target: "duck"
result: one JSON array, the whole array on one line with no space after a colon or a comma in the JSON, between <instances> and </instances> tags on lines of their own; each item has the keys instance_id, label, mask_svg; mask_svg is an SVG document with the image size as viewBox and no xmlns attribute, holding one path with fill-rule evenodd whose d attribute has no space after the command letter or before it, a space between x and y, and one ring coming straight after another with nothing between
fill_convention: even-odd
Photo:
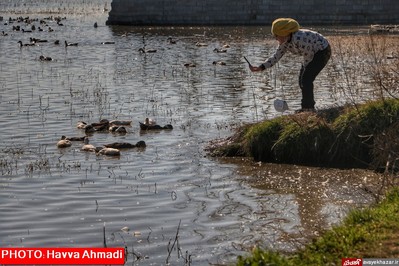
<instances>
[{"instance_id":1,"label":"duck","mask_svg":"<svg viewBox=\"0 0 399 266\"><path fill-rule=\"evenodd\" d=\"M119 126L110 125L108 129L110 132L115 132L116 130Z\"/></svg>"},{"instance_id":2,"label":"duck","mask_svg":"<svg viewBox=\"0 0 399 266\"><path fill-rule=\"evenodd\" d=\"M143 141L139 141L135 144L134 144L126 142L117 142L103 145L105 146L103 147L110 148L121 149L138 148L144 148L146 147L146 143Z\"/></svg>"},{"instance_id":3,"label":"duck","mask_svg":"<svg viewBox=\"0 0 399 266\"><path fill-rule=\"evenodd\" d=\"M195 45L199 47L204 47L209 45L206 43L197 42Z\"/></svg>"},{"instance_id":4,"label":"duck","mask_svg":"<svg viewBox=\"0 0 399 266\"><path fill-rule=\"evenodd\" d=\"M167 40L169 44L175 44L178 42L175 40L171 37L170 36Z\"/></svg>"},{"instance_id":5,"label":"duck","mask_svg":"<svg viewBox=\"0 0 399 266\"><path fill-rule=\"evenodd\" d=\"M45 39L31 38L33 37L31 37L30 39L31 43L45 43L49 41Z\"/></svg>"},{"instance_id":6,"label":"duck","mask_svg":"<svg viewBox=\"0 0 399 266\"><path fill-rule=\"evenodd\" d=\"M123 134L126 134L127 132L126 128L123 126L117 126L113 125L109 127L109 131L111 132Z\"/></svg>"},{"instance_id":7,"label":"duck","mask_svg":"<svg viewBox=\"0 0 399 266\"><path fill-rule=\"evenodd\" d=\"M127 131L125 127L123 126L118 127L115 131L116 133L125 134L127 133Z\"/></svg>"},{"instance_id":8,"label":"duck","mask_svg":"<svg viewBox=\"0 0 399 266\"><path fill-rule=\"evenodd\" d=\"M109 121L108 119L102 119L98 122L91 123L92 126L96 128L98 127L102 127L102 126L106 125L108 126L110 122Z\"/></svg>"},{"instance_id":9,"label":"duck","mask_svg":"<svg viewBox=\"0 0 399 266\"><path fill-rule=\"evenodd\" d=\"M87 137L86 136L76 137L66 137L64 136L66 140L73 141L85 141L83 140Z\"/></svg>"},{"instance_id":10,"label":"duck","mask_svg":"<svg viewBox=\"0 0 399 266\"><path fill-rule=\"evenodd\" d=\"M97 126L96 127L90 124L85 127L85 133L86 135L91 134L95 132L103 132L107 130L108 129L107 125Z\"/></svg>"},{"instance_id":11,"label":"duck","mask_svg":"<svg viewBox=\"0 0 399 266\"><path fill-rule=\"evenodd\" d=\"M65 42L64 42L66 47L69 46L78 46L78 43L70 43L65 40Z\"/></svg>"},{"instance_id":12,"label":"duck","mask_svg":"<svg viewBox=\"0 0 399 266\"><path fill-rule=\"evenodd\" d=\"M82 151L93 152L98 152L104 147L97 147L91 144L89 144L89 139L90 138L86 137L84 139L84 144L81 148Z\"/></svg>"},{"instance_id":13,"label":"duck","mask_svg":"<svg viewBox=\"0 0 399 266\"><path fill-rule=\"evenodd\" d=\"M94 28L97 28L98 27L98 23L96 21L94 24Z\"/></svg>"},{"instance_id":14,"label":"duck","mask_svg":"<svg viewBox=\"0 0 399 266\"><path fill-rule=\"evenodd\" d=\"M220 53L226 53L227 51L227 49L223 48L214 48L213 52Z\"/></svg>"},{"instance_id":15,"label":"duck","mask_svg":"<svg viewBox=\"0 0 399 266\"><path fill-rule=\"evenodd\" d=\"M165 129L168 130L172 130L173 128L174 127L170 124L168 124L164 126L156 125L158 124L152 125L148 125L144 123L139 122L140 126L140 129L143 130L161 130Z\"/></svg>"},{"instance_id":16,"label":"duck","mask_svg":"<svg viewBox=\"0 0 399 266\"><path fill-rule=\"evenodd\" d=\"M56 145L57 145L58 148L66 148L72 146L72 142L69 140L67 140L65 136L62 136L60 140L58 141Z\"/></svg>"},{"instance_id":17,"label":"duck","mask_svg":"<svg viewBox=\"0 0 399 266\"><path fill-rule=\"evenodd\" d=\"M143 47L144 48L139 48L139 50L137 51L144 53L155 53L158 51L155 49L146 49Z\"/></svg>"},{"instance_id":18,"label":"duck","mask_svg":"<svg viewBox=\"0 0 399 266\"><path fill-rule=\"evenodd\" d=\"M50 57L48 57L41 55L39 58L40 61L51 61L54 60Z\"/></svg>"},{"instance_id":19,"label":"duck","mask_svg":"<svg viewBox=\"0 0 399 266\"><path fill-rule=\"evenodd\" d=\"M88 135L93 133L97 130L91 125L87 125L84 129L85 129L85 134Z\"/></svg>"},{"instance_id":20,"label":"duck","mask_svg":"<svg viewBox=\"0 0 399 266\"><path fill-rule=\"evenodd\" d=\"M111 41L104 41L106 42L102 42L100 43L104 45L109 44L115 44L115 42Z\"/></svg>"},{"instance_id":21,"label":"duck","mask_svg":"<svg viewBox=\"0 0 399 266\"><path fill-rule=\"evenodd\" d=\"M77 124L77 128L81 129L85 129L85 131L89 132L100 131L104 131L108 129L109 122L107 121L109 120L103 119L105 120L100 120L100 122L96 122L89 124L83 121L78 121Z\"/></svg>"},{"instance_id":22,"label":"duck","mask_svg":"<svg viewBox=\"0 0 399 266\"><path fill-rule=\"evenodd\" d=\"M86 128L88 124L86 122L82 121L78 121L77 124L76 128L77 127L79 129L85 129Z\"/></svg>"},{"instance_id":23,"label":"duck","mask_svg":"<svg viewBox=\"0 0 399 266\"><path fill-rule=\"evenodd\" d=\"M149 125L155 125L156 123L156 121L152 119L147 117L146 119L145 117L144 124Z\"/></svg>"},{"instance_id":24,"label":"duck","mask_svg":"<svg viewBox=\"0 0 399 266\"><path fill-rule=\"evenodd\" d=\"M89 134L98 131L104 131L108 130L109 122L108 120L104 119L102 120L99 121L101 122L97 122L89 124L83 121L78 121L77 124L77 128L80 129L84 129L86 134Z\"/></svg>"},{"instance_id":25,"label":"duck","mask_svg":"<svg viewBox=\"0 0 399 266\"><path fill-rule=\"evenodd\" d=\"M27 46L34 46L37 44L33 43L27 43L23 44L22 41L18 41L18 42L20 45L20 47Z\"/></svg>"},{"instance_id":26,"label":"duck","mask_svg":"<svg viewBox=\"0 0 399 266\"><path fill-rule=\"evenodd\" d=\"M188 68L189 67L195 67L197 66L193 63L185 63L184 66Z\"/></svg>"},{"instance_id":27,"label":"duck","mask_svg":"<svg viewBox=\"0 0 399 266\"><path fill-rule=\"evenodd\" d=\"M109 123L92 123L91 125L94 129L94 131L107 131L109 127Z\"/></svg>"},{"instance_id":28,"label":"duck","mask_svg":"<svg viewBox=\"0 0 399 266\"><path fill-rule=\"evenodd\" d=\"M226 63L222 61L213 61L213 63L211 64L216 65L226 65Z\"/></svg>"},{"instance_id":29,"label":"duck","mask_svg":"<svg viewBox=\"0 0 399 266\"><path fill-rule=\"evenodd\" d=\"M131 120L113 120L109 121L110 126L111 125L120 126L124 125L125 126L129 126L133 123L132 122Z\"/></svg>"},{"instance_id":30,"label":"duck","mask_svg":"<svg viewBox=\"0 0 399 266\"><path fill-rule=\"evenodd\" d=\"M97 152L97 155L116 156L120 156L120 150L115 148L109 148L105 147L103 148Z\"/></svg>"}]
</instances>

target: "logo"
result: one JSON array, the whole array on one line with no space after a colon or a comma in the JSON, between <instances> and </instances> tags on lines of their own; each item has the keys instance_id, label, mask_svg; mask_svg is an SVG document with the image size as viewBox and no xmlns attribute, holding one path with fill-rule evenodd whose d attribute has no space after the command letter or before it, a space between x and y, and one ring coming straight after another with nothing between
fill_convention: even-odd
<instances>
[{"instance_id":1,"label":"logo","mask_svg":"<svg viewBox=\"0 0 399 266\"><path fill-rule=\"evenodd\" d=\"M342 261L342 266L352 266L354 265L361 266L363 265L362 260L361 258L343 258Z\"/></svg>"}]
</instances>

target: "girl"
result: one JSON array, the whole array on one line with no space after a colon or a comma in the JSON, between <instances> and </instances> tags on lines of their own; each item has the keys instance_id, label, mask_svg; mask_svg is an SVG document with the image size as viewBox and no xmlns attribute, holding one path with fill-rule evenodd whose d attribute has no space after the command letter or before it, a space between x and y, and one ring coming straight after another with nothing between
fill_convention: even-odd
<instances>
[{"instance_id":1,"label":"girl","mask_svg":"<svg viewBox=\"0 0 399 266\"><path fill-rule=\"evenodd\" d=\"M287 51L304 56L304 61L299 76L299 83L302 93L301 109L296 112L314 111L314 105L315 105L313 89L314 89L313 82L322 69L324 68L331 56L331 49L329 43L325 37L318 33L307 29L301 29L297 21L291 18L280 18L273 21L271 31L273 35L278 41L279 45L275 53L262 64L258 67L249 65L249 67L252 72L262 71L275 65Z\"/></svg>"}]
</instances>

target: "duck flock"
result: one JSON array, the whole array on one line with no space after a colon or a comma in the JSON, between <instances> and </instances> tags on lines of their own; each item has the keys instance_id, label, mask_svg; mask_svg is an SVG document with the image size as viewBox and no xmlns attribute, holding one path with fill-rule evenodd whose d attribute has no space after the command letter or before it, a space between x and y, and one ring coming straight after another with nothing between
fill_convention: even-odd
<instances>
[{"instance_id":1,"label":"duck flock","mask_svg":"<svg viewBox=\"0 0 399 266\"><path fill-rule=\"evenodd\" d=\"M24 33L30 33L30 35L40 32L53 32L58 30L58 27L64 26L64 21L67 17L55 16L51 16L40 19L38 18L31 18L28 16L26 17L10 18L4 21L4 25L10 25L9 29L14 33L22 33L22 36L28 36ZM70 46L78 46L78 42L61 41L57 39L50 40L38 38L30 37L26 40L20 40L17 42L21 48L31 46L38 46L44 43L52 43L55 45L64 45L66 48ZM226 53L231 46L225 43L222 47L213 49L213 52L218 53ZM156 53L157 49L148 48L144 46L137 50L141 53ZM52 61L51 57L43 55L39 57L39 61ZM223 61L213 61L212 64L216 66L224 66L227 64ZM207 47L208 43L198 42L194 46L201 47ZM196 67L195 63L190 62L182 64L186 67ZM170 44L175 44L178 42L170 37L166 40ZM102 41L101 44L116 44L112 41ZM1 36L8 36L9 32L2 31ZM96 28L98 27L97 21L93 26ZM0 21L2 21L3 17L0 17ZM126 37L126 34L122 35Z\"/></svg>"},{"instance_id":2,"label":"duck flock","mask_svg":"<svg viewBox=\"0 0 399 266\"><path fill-rule=\"evenodd\" d=\"M126 128L131 127L132 121L111 120L103 119L98 122L92 123L87 123L80 120L77 124L77 128L82 130L83 136L73 137L63 135L56 145L60 149L71 147L73 142L82 142L81 150L87 152L93 152L99 155L116 156L120 156L120 150L133 148L144 149L146 145L145 141L140 141L134 144L126 142L118 142L106 144L99 146L91 145L89 139L96 132L110 132L122 135L128 133ZM27 39L22 39L17 42L20 48L32 46L39 46L46 43L53 43L53 45L65 45L65 47L74 46L78 46L78 42L69 42L66 40L62 42L57 39L50 40L32 37L35 33L44 32L53 32L58 30L58 27L63 27L66 17L55 16L51 16L39 19L40 18L20 17L3 20L0 16L0 21L4 21L4 25L9 26L8 31L2 31L1 36L5 38L10 34L19 34ZM140 131L155 130L170 130L174 128L171 124L161 126L155 123L152 119L146 118L144 122L139 122ZM37 58L41 61L52 61L52 57L41 55ZM152 53L157 51L154 49L146 49L142 48L138 50L144 53ZM113 44L115 42L105 41L100 44ZM99 24L95 23L93 27L97 28ZM175 41L169 40L170 43L175 43Z\"/></svg>"},{"instance_id":3,"label":"duck flock","mask_svg":"<svg viewBox=\"0 0 399 266\"><path fill-rule=\"evenodd\" d=\"M81 150L85 152L92 152L98 155L115 156L120 156L123 149L130 149L135 148L143 150L148 145L142 140L134 144L127 142L117 142L101 145L103 146L95 146L90 143L89 138L96 132L111 132L123 135L127 133L126 127L130 127L133 121L129 120L113 120L103 119L98 122L92 123L87 123L79 120L76 127L84 131L85 135L81 136L73 137L62 136L60 140L57 142L56 146L61 149L71 147L73 142L83 142ZM162 126L158 125L152 119L146 118L143 123L139 122L140 126L140 130L172 130L173 126L169 124Z\"/></svg>"},{"instance_id":4,"label":"duck flock","mask_svg":"<svg viewBox=\"0 0 399 266\"><path fill-rule=\"evenodd\" d=\"M77 128L82 129L86 135L79 137L72 137L62 136L57 143L57 147L61 149L72 146L72 142L78 141L83 142L82 151L90 152L94 152L99 155L116 156L120 156L120 150L135 148L142 149L146 147L145 141L140 141L134 144L124 142L107 144L100 146L95 146L89 143L89 138L96 132L112 132L116 134L127 134L126 128L131 126L132 121L124 121L103 119L95 123L87 123L80 120L77 124ZM66 17L54 16L50 16L40 19L36 18L24 17L10 18L4 21L4 25L9 25L9 32L2 31L1 36L7 36L12 32L11 34L20 34L28 39L22 39L17 42L21 48L29 46L38 46L44 43L53 43L53 45L59 45L64 44L65 48L71 46L78 46L78 43L65 41L61 42L57 39L50 40L31 37L36 32L53 32L64 25ZM157 125L155 122L148 118L143 122L139 122L140 130L170 130L174 127L170 124L163 126ZM215 48L212 52L219 53L226 53L230 47L226 44L219 48ZM156 53L157 49L150 49L142 46L138 51L142 53ZM43 55L39 55L38 61L53 61L51 57ZM194 46L202 47L206 47L207 43L196 42ZM227 65L222 61L213 61L212 65ZM168 37L168 44L176 44L177 41ZM195 63L185 63L184 67L195 67ZM109 42L105 41L100 44L114 44L114 42ZM97 23L94 23L94 28L98 27ZM4 20L1 16L0 21ZM24 33L32 33L27 35Z\"/></svg>"},{"instance_id":5,"label":"duck flock","mask_svg":"<svg viewBox=\"0 0 399 266\"><path fill-rule=\"evenodd\" d=\"M42 18L20 17L13 18L11 17L5 20L3 17L0 17L0 21L4 21L4 25L9 26L9 30L7 31L2 30L0 37L5 37L11 34L21 34L24 39L19 40L17 43L21 49L25 47L30 47L39 46L47 44L52 44L56 46L64 45L66 48L70 46L78 46L79 42L70 42L66 40L62 41L58 39L47 39L32 37L28 37L43 32L51 33L59 30L59 26L60 27L64 26L64 20L66 20L66 17L56 16L51 16ZM52 61L53 59L49 56L41 55L39 58L40 61ZM104 41L100 44L113 44L116 42L108 41ZM98 27L96 22L93 27Z\"/></svg>"},{"instance_id":6,"label":"duck flock","mask_svg":"<svg viewBox=\"0 0 399 266\"><path fill-rule=\"evenodd\" d=\"M10 29L15 33L19 32L23 33L48 32L54 32L54 26L60 27L65 25L61 22L67 18L58 16L54 17L52 16L41 19L37 18L32 18L28 17L24 17L10 18L5 21L4 25L10 25ZM21 48L28 46L37 46L43 43L47 43L50 42L46 39L44 39L29 37L29 41L23 41L21 40L17 42ZM41 55L40 60L47 61L51 61L50 57ZM53 44L60 45L60 40L53 40ZM2 31L2 36L8 36L8 32ZM70 44L65 40L65 46L70 46ZM77 45L76 43L71 45Z\"/></svg>"}]
</instances>

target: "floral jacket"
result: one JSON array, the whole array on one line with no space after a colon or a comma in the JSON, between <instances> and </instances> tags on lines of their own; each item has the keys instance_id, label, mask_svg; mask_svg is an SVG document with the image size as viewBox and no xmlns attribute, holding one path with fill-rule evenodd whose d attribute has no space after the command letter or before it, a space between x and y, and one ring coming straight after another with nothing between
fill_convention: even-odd
<instances>
[{"instance_id":1,"label":"floral jacket","mask_svg":"<svg viewBox=\"0 0 399 266\"><path fill-rule=\"evenodd\" d=\"M301 55L304 57L304 61L303 66L307 67L306 66L313 60L314 54L328 47L329 44L326 38L320 34L311 30L301 29L291 35L291 39L283 44L279 45L275 53L262 64L262 67L269 68L276 64L282 57L287 51L289 51L294 54Z\"/></svg>"}]
</instances>

